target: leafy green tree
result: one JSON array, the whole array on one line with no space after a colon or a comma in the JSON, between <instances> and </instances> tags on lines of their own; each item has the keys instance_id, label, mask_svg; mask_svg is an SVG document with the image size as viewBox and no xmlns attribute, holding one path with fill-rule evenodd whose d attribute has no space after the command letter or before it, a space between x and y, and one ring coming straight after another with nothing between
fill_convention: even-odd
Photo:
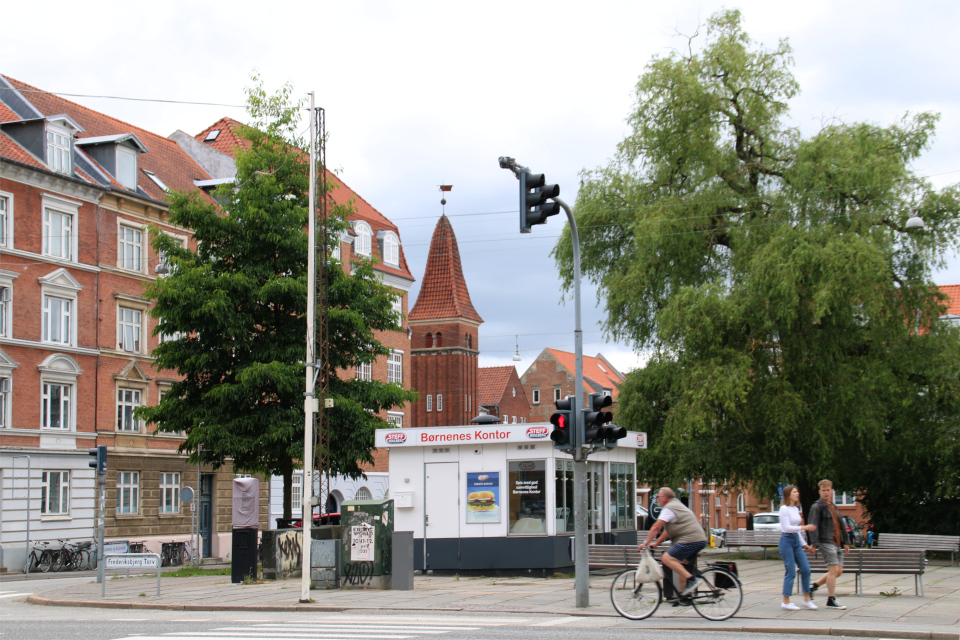
<instances>
[{"instance_id":1,"label":"leafy green tree","mask_svg":"<svg viewBox=\"0 0 960 640\"><path fill-rule=\"evenodd\" d=\"M166 256L173 273L149 286L147 296L156 302L152 314L159 321L155 332L177 338L163 342L154 350L157 366L182 375L157 406L143 408L140 414L164 432L185 432L187 436L180 449L195 460L220 466L229 458L239 470L284 476L284 517L290 517L290 495L293 469L303 460L303 449L308 236L307 232L309 170L307 142L297 136L302 104L290 104L291 86L268 96L260 83L248 91L248 110L255 124L241 128L249 147L236 152L236 181L216 190L217 205L195 192L171 193L170 223L192 230L197 249L184 248L165 233L153 233L153 247ZM375 429L387 426L377 413L416 399L417 395L394 384L354 379L355 366L389 354L374 332L398 328L400 319L391 307L396 294L378 279L370 261L355 262L349 276L336 259L328 259L329 359L321 365L336 407L323 414L330 434L330 473L360 478L360 463L371 463ZM334 205L330 198L330 246L337 242L351 209Z\"/></svg>"},{"instance_id":2,"label":"leafy green tree","mask_svg":"<svg viewBox=\"0 0 960 640\"><path fill-rule=\"evenodd\" d=\"M927 439L956 447L957 389L957 332L938 321L944 299L930 284L931 273L958 246L958 187L936 190L910 166L931 143L938 115L909 114L891 126L830 120L809 137L788 123L788 103L799 91L788 42L764 49L743 32L739 11L724 11L708 19L704 45L692 37L684 51L653 58L638 81L636 107L627 119L632 129L608 166L583 173L576 208L585 276L594 282L606 307L605 329L615 338L656 353L645 369L632 372L620 394L619 423L648 433L651 450L641 453L640 475L655 484L700 476L772 496L783 481L797 482L805 507L816 498L816 480L829 476L840 488L870 490L878 465L895 460L896 442L918 429ZM568 234L553 251L570 285L572 260ZM933 500L958 495L955 481L921 488ZM906 223L914 215L927 223L922 233L909 233ZM924 419L909 426L905 402ZM955 453L944 474L958 476ZM917 495L920 486L899 487L903 495Z\"/></svg>"}]
</instances>

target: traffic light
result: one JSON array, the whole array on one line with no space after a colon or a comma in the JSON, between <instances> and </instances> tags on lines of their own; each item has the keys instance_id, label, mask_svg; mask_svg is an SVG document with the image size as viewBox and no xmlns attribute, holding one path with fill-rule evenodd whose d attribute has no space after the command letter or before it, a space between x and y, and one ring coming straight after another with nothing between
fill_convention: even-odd
<instances>
[{"instance_id":1,"label":"traffic light","mask_svg":"<svg viewBox=\"0 0 960 640\"><path fill-rule=\"evenodd\" d=\"M99 445L96 447L88 450L89 455L96 459L88 461L88 466L97 470L97 475L106 475L107 465L107 445Z\"/></svg>"},{"instance_id":2,"label":"traffic light","mask_svg":"<svg viewBox=\"0 0 960 640\"><path fill-rule=\"evenodd\" d=\"M588 402L589 406L583 410L584 416L584 444L602 444L604 439L604 426L613 419L612 413L602 410L612 404L612 397L603 395L599 393L594 393L589 395Z\"/></svg>"},{"instance_id":3,"label":"traffic light","mask_svg":"<svg viewBox=\"0 0 960 640\"><path fill-rule=\"evenodd\" d=\"M614 424L608 424L601 429L600 437L604 440L604 446L609 449L616 448L618 439L625 438L627 434L627 430Z\"/></svg>"},{"instance_id":4,"label":"traffic light","mask_svg":"<svg viewBox=\"0 0 960 640\"><path fill-rule=\"evenodd\" d=\"M530 233L531 226L545 223L547 217L560 213L560 205L555 202L547 202L548 199L559 196L559 184L545 185L545 174L534 174L522 170L519 174L520 190L520 233Z\"/></svg>"},{"instance_id":5,"label":"traffic light","mask_svg":"<svg viewBox=\"0 0 960 640\"><path fill-rule=\"evenodd\" d=\"M551 415L550 421L554 428L551 432L550 437L554 443L554 447L558 449L566 449L573 448L574 444L574 440L573 435L575 426L572 420L573 415L572 396L567 396L566 398L555 402L557 411Z\"/></svg>"}]
</instances>

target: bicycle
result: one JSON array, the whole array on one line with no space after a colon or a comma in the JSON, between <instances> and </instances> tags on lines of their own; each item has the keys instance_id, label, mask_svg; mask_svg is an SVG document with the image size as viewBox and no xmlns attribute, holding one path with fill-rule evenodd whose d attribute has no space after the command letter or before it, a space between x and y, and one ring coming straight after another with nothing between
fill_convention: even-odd
<instances>
[{"instance_id":1,"label":"bicycle","mask_svg":"<svg viewBox=\"0 0 960 640\"><path fill-rule=\"evenodd\" d=\"M183 564L184 546L183 542L172 541L168 543L162 543L161 548L161 566L179 566Z\"/></svg>"},{"instance_id":2,"label":"bicycle","mask_svg":"<svg viewBox=\"0 0 960 640\"><path fill-rule=\"evenodd\" d=\"M42 541L44 542L35 542L25 564L24 573L28 573L28 569L31 570L39 569L43 572L48 572L53 565L54 560L55 550L49 548L50 542Z\"/></svg>"},{"instance_id":3,"label":"bicycle","mask_svg":"<svg viewBox=\"0 0 960 640\"><path fill-rule=\"evenodd\" d=\"M699 615L708 620L719 621L728 619L736 614L742 604L743 596L741 583L736 575L719 567L710 565L702 571L690 567L691 574L702 579L693 593L686 597L680 596L667 601L682 606L693 606ZM644 583L636 583L636 569L628 569L617 575L610 588L610 595L613 606L620 615L631 620L642 620L653 615L663 600L662 587L659 581Z\"/></svg>"},{"instance_id":4,"label":"bicycle","mask_svg":"<svg viewBox=\"0 0 960 640\"><path fill-rule=\"evenodd\" d=\"M195 558L195 554L192 545L191 541L187 541L183 543L181 564L186 565L194 562Z\"/></svg>"}]
</instances>

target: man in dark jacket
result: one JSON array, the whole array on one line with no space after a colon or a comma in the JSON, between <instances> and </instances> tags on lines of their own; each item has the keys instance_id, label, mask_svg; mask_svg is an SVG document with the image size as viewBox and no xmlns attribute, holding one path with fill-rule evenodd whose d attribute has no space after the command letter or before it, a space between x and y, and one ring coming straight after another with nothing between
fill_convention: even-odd
<instances>
[{"instance_id":1,"label":"man in dark jacket","mask_svg":"<svg viewBox=\"0 0 960 640\"><path fill-rule=\"evenodd\" d=\"M850 550L846 529L843 525L836 507L833 503L833 486L831 480L822 480L818 483L820 499L813 504L809 512L808 523L818 526L816 530L810 533L810 544L817 549L827 565L828 572L812 585L811 594L824 584L827 586L828 598L826 605L827 609L847 609L835 600L836 579L843 574L843 558ZM842 554L839 547L843 548Z\"/></svg>"}]
</instances>

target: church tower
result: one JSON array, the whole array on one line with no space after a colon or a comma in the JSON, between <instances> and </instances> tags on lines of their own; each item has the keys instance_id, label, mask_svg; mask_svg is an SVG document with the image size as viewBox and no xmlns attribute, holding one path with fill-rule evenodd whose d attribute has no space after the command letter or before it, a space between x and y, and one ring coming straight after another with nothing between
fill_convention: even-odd
<instances>
[{"instance_id":1,"label":"church tower","mask_svg":"<svg viewBox=\"0 0 960 640\"><path fill-rule=\"evenodd\" d=\"M408 315L408 323L411 330L411 388L420 393L420 399L411 406L411 427L430 427L468 424L480 411L477 402L478 330L483 321L472 305L463 274L456 237L449 219L442 214L434 231L421 287L415 305Z\"/></svg>"}]
</instances>

